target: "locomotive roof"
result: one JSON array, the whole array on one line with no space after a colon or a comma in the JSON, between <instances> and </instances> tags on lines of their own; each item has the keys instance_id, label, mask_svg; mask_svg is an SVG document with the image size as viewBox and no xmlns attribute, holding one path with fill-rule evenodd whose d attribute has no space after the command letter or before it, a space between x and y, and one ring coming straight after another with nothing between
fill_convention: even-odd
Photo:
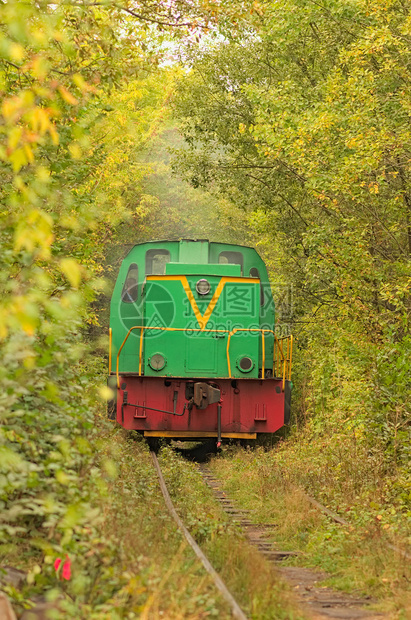
<instances>
[{"instance_id":1,"label":"locomotive roof","mask_svg":"<svg viewBox=\"0 0 411 620\"><path fill-rule=\"evenodd\" d=\"M234 248L245 250L247 254L252 253L256 255L261 262L262 260L256 248L252 246L248 246L240 244L228 243L217 241L210 241L207 239L188 239L190 238L178 239L164 239L145 241L134 244L128 244L127 254L125 255L123 260L126 262L129 260L130 254L133 254L133 251L141 247L151 245L155 245L157 249L162 249L161 246L167 244L175 244L180 246L185 243L189 243L208 244L208 248L219 246L223 251L225 246L227 249Z\"/></svg>"},{"instance_id":2,"label":"locomotive roof","mask_svg":"<svg viewBox=\"0 0 411 620\"><path fill-rule=\"evenodd\" d=\"M125 244L131 246L131 250L135 247L142 245L153 244L171 243L190 242L198 242L207 243L215 245L223 245L235 247L240 247L257 251L253 246L246 246L248 245L230 243L219 241L209 241L209 239L197 238L198 239L184 238L176 238L172 239L164 239L145 241L139 243L133 244Z\"/></svg>"}]
</instances>

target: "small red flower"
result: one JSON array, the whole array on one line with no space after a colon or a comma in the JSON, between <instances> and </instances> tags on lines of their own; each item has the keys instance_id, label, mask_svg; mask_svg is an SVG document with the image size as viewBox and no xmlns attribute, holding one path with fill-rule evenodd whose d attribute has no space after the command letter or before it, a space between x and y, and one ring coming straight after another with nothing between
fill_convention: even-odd
<instances>
[{"instance_id":1,"label":"small red flower","mask_svg":"<svg viewBox=\"0 0 411 620\"><path fill-rule=\"evenodd\" d=\"M66 560L63 565L62 574L62 578L68 580L72 579L71 578L71 562L67 554L66 559Z\"/></svg>"},{"instance_id":2,"label":"small red flower","mask_svg":"<svg viewBox=\"0 0 411 620\"><path fill-rule=\"evenodd\" d=\"M57 558L54 563L54 568L56 572L57 572L61 564L61 558Z\"/></svg>"}]
</instances>

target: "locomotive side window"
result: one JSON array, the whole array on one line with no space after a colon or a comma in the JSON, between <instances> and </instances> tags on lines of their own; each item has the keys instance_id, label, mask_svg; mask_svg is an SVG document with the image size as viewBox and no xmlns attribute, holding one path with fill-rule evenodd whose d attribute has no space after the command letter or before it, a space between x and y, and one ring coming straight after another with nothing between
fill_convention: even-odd
<instances>
[{"instance_id":1,"label":"locomotive side window","mask_svg":"<svg viewBox=\"0 0 411 620\"><path fill-rule=\"evenodd\" d=\"M129 268L126 279L123 289L121 297L122 301L128 303L132 303L137 300L138 292L138 265L132 263Z\"/></svg>"},{"instance_id":2,"label":"locomotive side window","mask_svg":"<svg viewBox=\"0 0 411 620\"><path fill-rule=\"evenodd\" d=\"M221 264L237 264L241 266L241 273L243 273L243 256L241 252L229 251L224 251L219 254L218 262Z\"/></svg>"},{"instance_id":3,"label":"locomotive side window","mask_svg":"<svg viewBox=\"0 0 411 620\"><path fill-rule=\"evenodd\" d=\"M151 275L165 275L166 264L170 261L170 253L168 250L155 249L147 251L146 256L146 276Z\"/></svg>"},{"instance_id":4,"label":"locomotive side window","mask_svg":"<svg viewBox=\"0 0 411 620\"><path fill-rule=\"evenodd\" d=\"M256 268L251 268L250 271L250 277L256 278L260 279L260 275L258 269ZM263 306L264 304L264 290L262 284L260 280L260 305Z\"/></svg>"}]
</instances>

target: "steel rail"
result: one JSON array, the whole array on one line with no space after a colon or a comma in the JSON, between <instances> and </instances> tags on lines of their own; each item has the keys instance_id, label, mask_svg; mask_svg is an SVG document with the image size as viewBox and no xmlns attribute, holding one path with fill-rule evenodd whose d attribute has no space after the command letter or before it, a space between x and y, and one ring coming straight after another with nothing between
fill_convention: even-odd
<instances>
[{"instance_id":1,"label":"steel rail","mask_svg":"<svg viewBox=\"0 0 411 620\"><path fill-rule=\"evenodd\" d=\"M163 475L155 452L151 451L152 458L159 480L160 487L167 507L184 536L196 555L202 563L205 569L212 577L216 586L224 598L231 608L233 617L239 620L248 620L246 616L218 574L184 525L175 509L167 489Z\"/></svg>"}]
</instances>

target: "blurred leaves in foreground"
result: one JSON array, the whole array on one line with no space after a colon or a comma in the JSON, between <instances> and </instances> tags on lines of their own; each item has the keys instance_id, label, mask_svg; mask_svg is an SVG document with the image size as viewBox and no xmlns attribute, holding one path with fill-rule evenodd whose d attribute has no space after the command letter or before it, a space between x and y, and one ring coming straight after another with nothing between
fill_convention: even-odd
<instances>
[{"instance_id":1,"label":"blurred leaves in foreground","mask_svg":"<svg viewBox=\"0 0 411 620\"><path fill-rule=\"evenodd\" d=\"M106 287L102 278L103 260L115 226L135 209L142 181L152 169L141 161L141 153L164 121L164 110L173 80L172 71L159 67L165 39L184 35L214 19L206 4L180 1L174 5L147 3L139 13L137 4L91 3L85 1L23 2L0 2L0 246L0 384L0 564L10 563L28 570L29 595L57 588L68 595L72 606L67 612L78 618L81 605L89 604L87 616L123 585L118 573L114 577L110 564L118 559L118 545L109 538L101 540L102 504L107 482L117 477L117 465L109 458L101 463L94 413L100 401L97 385L102 375L101 364L89 354L88 329L98 321L91 303ZM62 559L66 578L61 582L54 568L57 559Z\"/></svg>"}]
</instances>

